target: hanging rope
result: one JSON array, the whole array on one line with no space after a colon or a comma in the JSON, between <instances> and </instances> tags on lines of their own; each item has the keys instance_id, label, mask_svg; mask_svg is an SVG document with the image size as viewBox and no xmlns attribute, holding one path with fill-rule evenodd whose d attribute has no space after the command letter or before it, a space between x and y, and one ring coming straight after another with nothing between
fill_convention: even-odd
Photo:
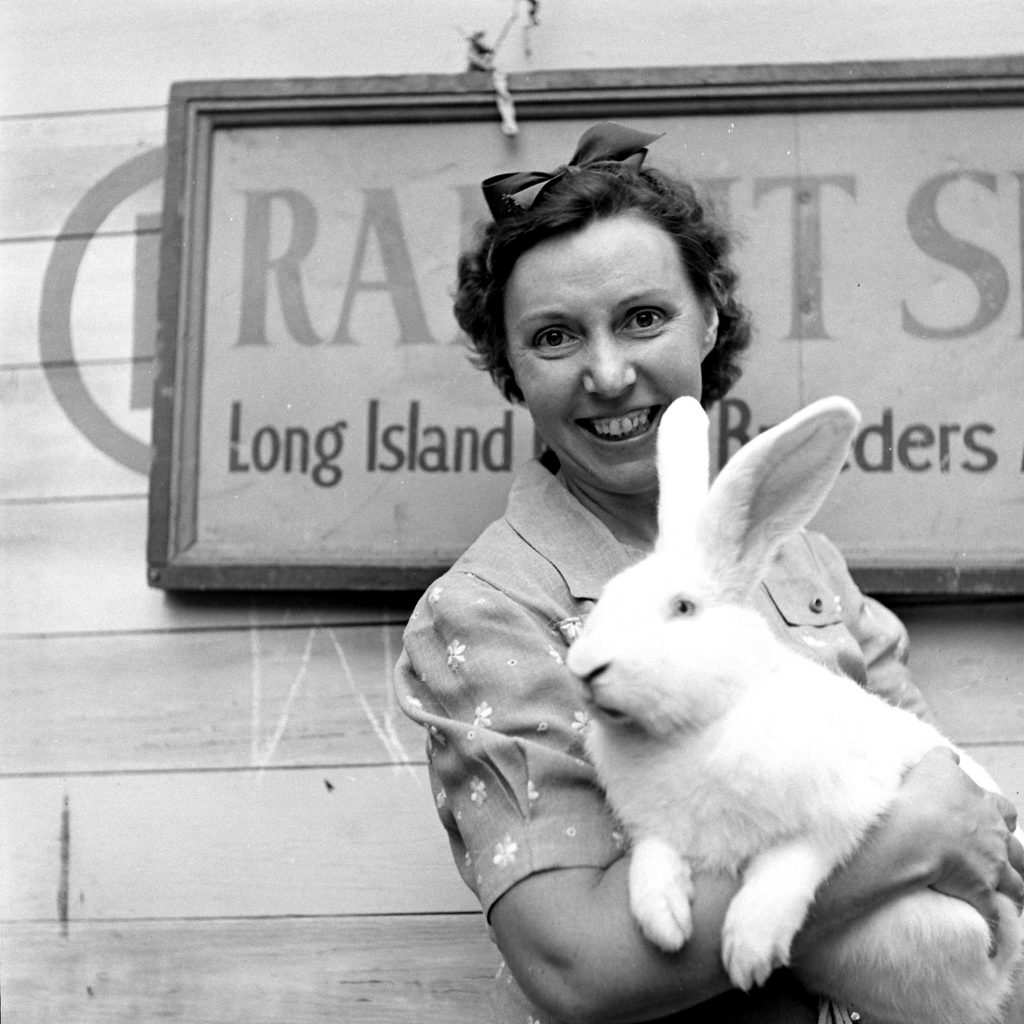
<instances>
[{"instance_id":1,"label":"hanging rope","mask_svg":"<svg viewBox=\"0 0 1024 1024\"><path fill-rule=\"evenodd\" d=\"M512 27L519 20L522 6L526 5L526 23L523 29L523 45L527 57L531 56L529 41L529 32L539 24L539 0L514 0L512 12L502 27L493 45L487 43L486 32L480 30L469 34L461 33L467 44L467 70L485 72L490 74L495 93L496 104L503 133L510 136L519 134L514 100L508 88L507 75L497 66L497 56Z\"/></svg>"}]
</instances>

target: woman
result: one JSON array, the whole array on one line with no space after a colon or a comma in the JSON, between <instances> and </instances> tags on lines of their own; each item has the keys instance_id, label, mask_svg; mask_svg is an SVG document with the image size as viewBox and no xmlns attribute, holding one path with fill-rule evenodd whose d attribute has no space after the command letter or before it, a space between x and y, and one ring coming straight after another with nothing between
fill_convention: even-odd
<instances>
[{"instance_id":1,"label":"woman","mask_svg":"<svg viewBox=\"0 0 1024 1024\"><path fill-rule=\"evenodd\" d=\"M424 596L410 620L395 680L402 707L426 728L434 795L458 868L480 900L508 966L499 977L494 1020L550 1024L554 1021L739 1020L817 1021L821 1006L799 983L799 959L816 941L897 894L928 884L970 901L990 919L996 890L1024 899L1024 852L1007 835L1013 807L982 794L943 751L934 752L908 773L896 805L854 860L825 885L794 948L795 973L780 971L751 996L732 991L720 962L719 934L735 882L714 876L697 879L694 935L678 955L664 955L644 940L630 919L626 886L627 847L584 757L585 704L581 688L562 663L568 645L606 580L650 550L656 530L655 434L660 414L675 397L691 394L707 405L724 395L738 375L737 358L749 339L748 315L736 300L728 237L686 184L640 165L654 136L606 124L586 132L570 165L550 174L512 174L486 180L483 189L495 219L460 261L455 314L505 398L525 404L548 451L527 466L513 486L506 512ZM836 550L819 537L792 544L762 591L762 609L782 636L807 620L807 606L843 609L813 616L821 656L888 700L924 713L923 701L905 671L906 633L891 613L858 592Z\"/></svg>"}]
</instances>

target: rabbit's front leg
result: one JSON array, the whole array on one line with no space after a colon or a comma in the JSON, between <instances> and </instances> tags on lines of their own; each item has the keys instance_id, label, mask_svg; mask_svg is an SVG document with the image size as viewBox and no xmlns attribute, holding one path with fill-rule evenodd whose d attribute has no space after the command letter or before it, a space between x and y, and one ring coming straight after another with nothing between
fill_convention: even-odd
<instances>
[{"instance_id":1,"label":"rabbit's front leg","mask_svg":"<svg viewBox=\"0 0 1024 1024\"><path fill-rule=\"evenodd\" d=\"M744 990L763 984L776 967L788 964L792 941L805 919L815 891L831 872L838 859L830 851L805 839L788 842L757 854L749 863L743 873L743 884L729 905L722 930L722 956L724 965L734 985Z\"/></svg>"},{"instance_id":2,"label":"rabbit's front leg","mask_svg":"<svg viewBox=\"0 0 1024 1024\"><path fill-rule=\"evenodd\" d=\"M681 948L692 934L692 922L690 904L693 894L690 865L667 841L655 836L648 836L637 841L633 848L629 870L629 893L631 910L643 933L650 941L665 951L675 951Z\"/></svg>"}]
</instances>

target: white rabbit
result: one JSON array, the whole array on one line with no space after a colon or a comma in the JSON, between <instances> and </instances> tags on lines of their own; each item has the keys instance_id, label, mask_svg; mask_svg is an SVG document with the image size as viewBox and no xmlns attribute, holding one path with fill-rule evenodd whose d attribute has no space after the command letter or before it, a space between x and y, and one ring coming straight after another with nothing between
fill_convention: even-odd
<instances>
[{"instance_id":1,"label":"white rabbit","mask_svg":"<svg viewBox=\"0 0 1024 1024\"><path fill-rule=\"evenodd\" d=\"M817 888L854 850L894 797L904 772L933 747L950 744L936 729L801 654L777 636L749 601L780 546L815 515L841 468L860 415L845 398L822 399L750 442L731 459L709 489L707 416L695 400L682 397L666 410L658 432L659 538L653 554L610 581L568 654L568 667L584 681L595 708L587 746L609 801L631 835L630 898L633 913L646 937L665 950L679 949L690 937L691 868L742 876L742 884L728 908L722 935L723 962L734 984L747 990L785 963ZM1022 958L1022 927L1012 900L1002 896L997 955L989 958L990 930L981 915L965 901L927 890L892 900L829 943L801 973L805 982L856 1010L867 1020L916 1024L987 1024L999 1018ZM985 771L961 754L961 765L982 787L997 789Z\"/></svg>"}]
</instances>

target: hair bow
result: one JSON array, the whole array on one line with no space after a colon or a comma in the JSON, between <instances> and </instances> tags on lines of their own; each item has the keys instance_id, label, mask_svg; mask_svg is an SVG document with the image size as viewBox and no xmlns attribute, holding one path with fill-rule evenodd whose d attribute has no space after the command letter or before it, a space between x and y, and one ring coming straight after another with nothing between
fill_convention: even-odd
<instances>
[{"instance_id":1,"label":"hair bow","mask_svg":"<svg viewBox=\"0 0 1024 1024\"><path fill-rule=\"evenodd\" d=\"M605 122L593 126L580 137L576 150L569 162L552 172L511 172L488 177L481 185L487 204L495 220L529 209L548 186L562 178L570 166L582 166L604 161L627 163L637 168L641 166L646 155L648 145L662 137L663 133L654 134L640 131L609 122Z\"/></svg>"}]
</instances>

